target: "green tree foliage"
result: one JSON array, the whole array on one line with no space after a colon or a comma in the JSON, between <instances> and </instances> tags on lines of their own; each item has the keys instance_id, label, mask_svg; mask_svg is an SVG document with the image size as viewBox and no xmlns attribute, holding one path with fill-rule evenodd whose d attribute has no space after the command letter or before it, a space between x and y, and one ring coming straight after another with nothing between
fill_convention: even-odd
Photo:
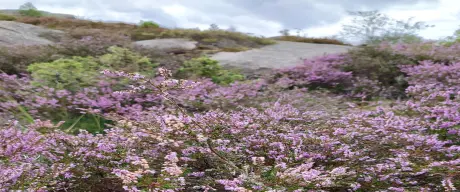
<instances>
[{"instance_id":1,"label":"green tree foliage","mask_svg":"<svg viewBox=\"0 0 460 192\"><path fill-rule=\"evenodd\" d=\"M278 32L283 36L290 36L290 30L288 29L284 29Z\"/></svg>"},{"instance_id":2,"label":"green tree foliage","mask_svg":"<svg viewBox=\"0 0 460 192\"><path fill-rule=\"evenodd\" d=\"M35 7L32 3L28 2L20 6L19 11L19 12L22 16L35 17L40 17L44 15L44 14Z\"/></svg>"},{"instance_id":3,"label":"green tree foliage","mask_svg":"<svg viewBox=\"0 0 460 192\"><path fill-rule=\"evenodd\" d=\"M414 23L412 17L407 20L395 20L376 10L372 11L358 11L354 12L350 11L349 15L353 17L351 24L342 25L341 37L348 39L354 39L362 41L367 44L376 44L385 41L393 43L402 42L407 43L423 41L421 37L417 35L419 31L430 27L434 27L434 25L428 25L424 22L419 21Z\"/></svg>"},{"instance_id":4,"label":"green tree foliage","mask_svg":"<svg viewBox=\"0 0 460 192\"><path fill-rule=\"evenodd\" d=\"M37 8L30 2L28 2L26 3L22 5L21 5L19 9L22 10L31 10L29 9L37 10Z\"/></svg>"},{"instance_id":5,"label":"green tree foliage","mask_svg":"<svg viewBox=\"0 0 460 192\"><path fill-rule=\"evenodd\" d=\"M160 27L159 24L156 23L152 21L141 21L139 25L141 28L158 28Z\"/></svg>"},{"instance_id":6,"label":"green tree foliage","mask_svg":"<svg viewBox=\"0 0 460 192\"><path fill-rule=\"evenodd\" d=\"M32 76L34 80L32 85L41 86L39 85L47 86L59 89L66 89L72 91L78 90L79 88L86 87L95 84L97 79L95 77L99 76L100 66L93 57L73 57L66 59L59 59L52 62L46 63L35 63L28 66L28 71L31 72Z\"/></svg>"},{"instance_id":7,"label":"green tree foliage","mask_svg":"<svg viewBox=\"0 0 460 192\"><path fill-rule=\"evenodd\" d=\"M132 51L128 49L115 46L113 46L108 49L110 53L99 57L99 62L105 67L111 69L119 70L127 72L132 72L130 73L137 72L146 75L150 75L155 74L155 69L159 64L153 63L146 57Z\"/></svg>"},{"instance_id":8,"label":"green tree foliage","mask_svg":"<svg viewBox=\"0 0 460 192\"><path fill-rule=\"evenodd\" d=\"M450 46L456 43L459 43L460 41L460 29L457 29L452 36L450 36L442 40L441 39L441 44L445 45L446 46Z\"/></svg>"},{"instance_id":9,"label":"green tree foliage","mask_svg":"<svg viewBox=\"0 0 460 192\"><path fill-rule=\"evenodd\" d=\"M114 46L109 48L109 54L106 54L97 58L89 57L75 57L63 59L59 59L51 62L34 63L28 66L28 71L31 73L34 80L34 85L38 86L42 85L60 89L66 89L71 91L75 91L81 88L90 86L99 81L100 71L104 69L124 71L133 73L138 72L145 75L151 75L155 74L155 68L158 64L152 64L149 59L127 49Z\"/></svg>"},{"instance_id":10,"label":"green tree foliage","mask_svg":"<svg viewBox=\"0 0 460 192\"><path fill-rule=\"evenodd\" d=\"M241 80L245 79L243 75L229 70L224 69L217 63L219 62L208 57L199 57L185 62L183 66L179 70L178 72L180 76L185 76L191 78L197 78L204 77L212 79L213 82L219 84L229 84L235 81Z\"/></svg>"},{"instance_id":11,"label":"green tree foliage","mask_svg":"<svg viewBox=\"0 0 460 192\"><path fill-rule=\"evenodd\" d=\"M219 26L216 24L211 24L209 28L209 30L216 31L216 30L220 30Z\"/></svg>"}]
</instances>

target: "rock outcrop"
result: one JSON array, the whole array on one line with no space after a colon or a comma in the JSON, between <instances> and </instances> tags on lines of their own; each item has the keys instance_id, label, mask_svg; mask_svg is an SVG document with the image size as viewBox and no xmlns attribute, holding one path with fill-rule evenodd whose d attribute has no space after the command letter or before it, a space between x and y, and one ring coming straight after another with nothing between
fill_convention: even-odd
<instances>
[{"instance_id":1,"label":"rock outcrop","mask_svg":"<svg viewBox=\"0 0 460 192\"><path fill-rule=\"evenodd\" d=\"M65 33L61 31L49 29L33 25L11 21L0 21L0 46L25 45L40 45L53 44L56 40L65 35Z\"/></svg>"},{"instance_id":2,"label":"rock outcrop","mask_svg":"<svg viewBox=\"0 0 460 192\"><path fill-rule=\"evenodd\" d=\"M259 49L255 49L239 52L220 52L210 57L216 60L221 64L250 70L272 69L290 67L299 65L302 60L300 59L305 59L312 58L326 54L346 53L350 49L354 47L348 46L325 44L319 44L305 43L282 41L277 41L277 44L265 46Z\"/></svg>"},{"instance_id":3,"label":"rock outcrop","mask_svg":"<svg viewBox=\"0 0 460 192\"><path fill-rule=\"evenodd\" d=\"M138 41L134 42L135 47L136 46L140 46L144 48L154 49L163 51L168 52L181 52L193 50L197 48L197 44L198 42L180 38L172 38L170 39L157 39Z\"/></svg>"}]
</instances>

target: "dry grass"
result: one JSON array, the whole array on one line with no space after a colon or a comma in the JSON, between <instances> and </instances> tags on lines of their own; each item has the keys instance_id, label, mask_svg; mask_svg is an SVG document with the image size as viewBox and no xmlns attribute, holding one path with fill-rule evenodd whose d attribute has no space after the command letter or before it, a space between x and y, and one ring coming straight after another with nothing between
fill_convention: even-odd
<instances>
[{"instance_id":1,"label":"dry grass","mask_svg":"<svg viewBox=\"0 0 460 192\"><path fill-rule=\"evenodd\" d=\"M345 45L349 45L339 40L330 38L312 38L308 37L292 36L280 36L276 37L272 37L272 39L283 41L301 42L306 43L325 44Z\"/></svg>"},{"instance_id":2,"label":"dry grass","mask_svg":"<svg viewBox=\"0 0 460 192\"><path fill-rule=\"evenodd\" d=\"M49 17L18 17L16 21L29 24L41 26L48 28L50 28L62 30L66 30L78 28L83 29L103 29L116 31L121 30L132 30L138 27L134 24L118 23L112 23L98 22L86 20L76 19L65 18Z\"/></svg>"},{"instance_id":3,"label":"dry grass","mask_svg":"<svg viewBox=\"0 0 460 192\"><path fill-rule=\"evenodd\" d=\"M251 36L243 33L237 32L233 32L221 30L210 30L188 29L169 29L160 28L156 29L138 29L132 32L131 35L132 40L144 40L162 38L188 38L196 41L202 44L209 45L213 45L219 48L227 48L244 47L251 48L260 47L264 45L274 44L274 41L266 38L258 37Z\"/></svg>"},{"instance_id":4,"label":"dry grass","mask_svg":"<svg viewBox=\"0 0 460 192\"><path fill-rule=\"evenodd\" d=\"M16 20L16 17L12 16L13 15L4 14L0 13L0 21L12 21Z\"/></svg>"},{"instance_id":5,"label":"dry grass","mask_svg":"<svg viewBox=\"0 0 460 192\"><path fill-rule=\"evenodd\" d=\"M219 30L209 30L187 29L146 28L134 24L118 23L108 23L77 19L49 17L41 17L37 18L29 17L18 17L16 21L29 24L65 31L73 37L78 38L85 36L99 34L108 34L116 36L128 36L133 41L167 38L187 38L199 42L199 44L206 45L212 49L223 49L235 51L261 47L265 45L273 44L276 42L267 38L250 36L244 33Z\"/></svg>"}]
</instances>

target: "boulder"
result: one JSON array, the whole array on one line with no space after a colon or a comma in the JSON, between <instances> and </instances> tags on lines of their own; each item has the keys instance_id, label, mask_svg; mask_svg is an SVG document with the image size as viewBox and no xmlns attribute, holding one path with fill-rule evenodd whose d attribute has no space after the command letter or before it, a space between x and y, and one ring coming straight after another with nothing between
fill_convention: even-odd
<instances>
[{"instance_id":1,"label":"boulder","mask_svg":"<svg viewBox=\"0 0 460 192\"><path fill-rule=\"evenodd\" d=\"M51 44L65 35L65 33L61 31L48 29L33 25L27 24L11 21L0 21L0 46L25 45L42 45Z\"/></svg>"},{"instance_id":2,"label":"boulder","mask_svg":"<svg viewBox=\"0 0 460 192\"><path fill-rule=\"evenodd\" d=\"M151 49L155 49L167 52L180 52L193 50L197 48L197 43L199 43L195 41L191 41L187 39L177 38L173 38L169 39L159 39L145 40L133 42L135 46L139 46L145 48Z\"/></svg>"},{"instance_id":3,"label":"boulder","mask_svg":"<svg viewBox=\"0 0 460 192\"><path fill-rule=\"evenodd\" d=\"M218 61L222 65L229 65L233 67L242 68L248 70L255 70L257 71L269 69L277 69L291 67L299 65L302 63L302 59L311 59L328 54L337 54L346 53L354 47L350 46L337 45L325 44L318 44L282 41L277 41L277 43L275 44L262 47L262 48L239 52L220 52L211 56L211 58Z\"/></svg>"}]
</instances>

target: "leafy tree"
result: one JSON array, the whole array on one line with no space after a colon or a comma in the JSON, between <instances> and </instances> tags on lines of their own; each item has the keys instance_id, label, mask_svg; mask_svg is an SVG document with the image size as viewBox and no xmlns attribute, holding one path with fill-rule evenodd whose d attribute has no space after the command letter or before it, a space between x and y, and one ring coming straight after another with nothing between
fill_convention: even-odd
<instances>
[{"instance_id":1,"label":"leafy tree","mask_svg":"<svg viewBox=\"0 0 460 192\"><path fill-rule=\"evenodd\" d=\"M32 3L28 2L20 6L19 11L19 12L22 16L35 17L39 17L43 16L43 13L36 8Z\"/></svg>"},{"instance_id":2,"label":"leafy tree","mask_svg":"<svg viewBox=\"0 0 460 192\"><path fill-rule=\"evenodd\" d=\"M289 29L285 29L278 32L280 33L280 34L284 36L290 36L290 30Z\"/></svg>"},{"instance_id":3,"label":"leafy tree","mask_svg":"<svg viewBox=\"0 0 460 192\"><path fill-rule=\"evenodd\" d=\"M32 10L30 9L34 10L38 10L37 9L31 2L28 2L26 3L22 5L21 5L19 9L22 10Z\"/></svg>"},{"instance_id":4,"label":"leafy tree","mask_svg":"<svg viewBox=\"0 0 460 192\"><path fill-rule=\"evenodd\" d=\"M140 23L140 27L145 28L158 28L160 27L159 24L156 23L152 21L141 21Z\"/></svg>"},{"instance_id":5,"label":"leafy tree","mask_svg":"<svg viewBox=\"0 0 460 192\"><path fill-rule=\"evenodd\" d=\"M408 20L397 20L393 19L382 13L376 10L372 11L355 11L357 12L350 11L349 15L353 16L351 24L347 24L342 26L341 36L348 39L351 38L357 39L363 41L368 44L372 44L379 43L383 41L396 42L413 42L420 41L423 39L417 35L418 30L419 31L430 27L434 27L434 25L428 25L420 21L412 23L413 18L409 18Z\"/></svg>"},{"instance_id":6,"label":"leafy tree","mask_svg":"<svg viewBox=\"0 0 460 192\"><path fill-rule=\"evenodd\" d=\"M446 46L450 46L456 43L460 42L460 29L457 29L452 36L448 36L448 37L442 40L441 41L440 43Z\"/></svg>"},{"instance_id":7,"label":"leafy tree","mask_svg":"<svg viewBox=\"0 0 460 192\"><path fill-rule=\"evenodd\" d=\"M218 25L216 24L211 24L209 30L219 30L220 29Z\"/></svg>"}]
</instances>

